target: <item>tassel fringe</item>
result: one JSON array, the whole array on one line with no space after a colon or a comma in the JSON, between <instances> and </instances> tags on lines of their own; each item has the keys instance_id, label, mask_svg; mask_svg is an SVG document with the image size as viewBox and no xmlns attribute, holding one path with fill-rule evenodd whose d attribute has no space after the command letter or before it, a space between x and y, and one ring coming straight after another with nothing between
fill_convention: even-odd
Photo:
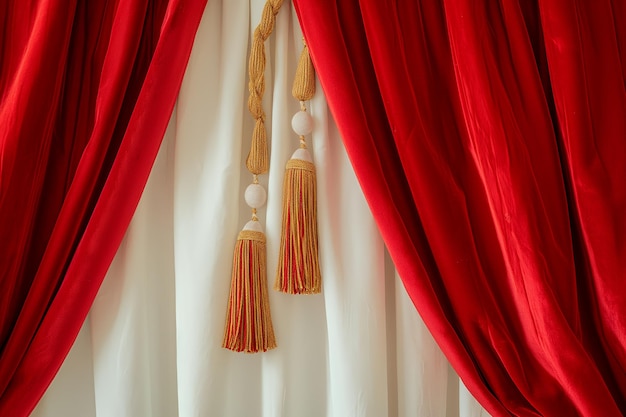
<instances>
[{"instance_id":1,"label":"tassel fringe","mask_svg":"<svg viewBox=\"0 0 626 417\"><path fill-rule=\"evenodd\" d=\"M233 269L224 338L222 346L233 351L251 353L270 350L276 347L275 337L271 319L267 288L266 259L266 241L265 236L262 232L247 230L240 231L234 252Z\"/></svg>"},{"instance_id":2,"label":"tassel fringe","mask_svg":"<svg viewBox=\"0 0 626 417\"><path fill-rule=\"evenodd\" d=\"M315 166L310 162L298 159L290 159L287 164L283 188L283 228L279 256L278 270L274 288L279 291L291 294L313 294L321 292L321 277L318 259L318 242L316 200L316 177Z\"/></svg>"}]
</instances>

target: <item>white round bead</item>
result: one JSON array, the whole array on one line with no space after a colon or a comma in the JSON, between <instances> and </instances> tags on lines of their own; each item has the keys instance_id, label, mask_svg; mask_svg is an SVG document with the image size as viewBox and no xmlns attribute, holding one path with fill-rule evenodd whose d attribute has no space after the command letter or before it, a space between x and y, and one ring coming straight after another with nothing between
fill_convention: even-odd
<instances>
[{"instance_id":1,"label":"white round bead","mask_svg":"<svg viewBox=\"0 0 626 417\"><path fill-rule=\"evenodd\" d=\"M299 111L293 116L292 121L292 128L297 135L305 136L311 133L313 129L313 120L309 113L305 111Z\"/></svg>"},{"instance_id":2,"label":"white round bead","mask_svg":"<svg viewBox=\"0 0 626 417\"><path fill-rule=\"evenodd\" d=\"M246 230L259 232L263 232L262 226L261 225L259 221L256 221L252 220L250 221L249 221L244 225L243 230Z\"/></svg>"},{"instance_id":3,"label":"white round bead","mask_svg":"<svg viewBox=\"0 0 626 417\"><path fill-rule=\"evenodd\" d=\"M250 184L245 191L244 197L247 204L249 206L252 208L260 208L265 204L267 196L265 189L259 184Z\"/></svg>"},{"instance_id":4,"label":"white round bead","mask_svg":"<svg viewBox=\"0 0 626 417\"><path fill-rule=\"evenodd\" d=\"M309 162L313 162L312 159L310 152L307 149L303 148L298 148L292 155L291 159L296 159L303 160Z\"/></svg>"}]
</instances>

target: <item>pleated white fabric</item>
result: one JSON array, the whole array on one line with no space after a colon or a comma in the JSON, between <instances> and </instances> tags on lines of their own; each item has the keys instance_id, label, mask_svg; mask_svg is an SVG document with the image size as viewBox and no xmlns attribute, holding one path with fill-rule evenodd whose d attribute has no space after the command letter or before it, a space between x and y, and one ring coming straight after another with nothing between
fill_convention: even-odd
<instances>
[{"instance_id":1,"label":"pleated white fabric","mask_svg":"<svg viewBox=\"0 0 626 417\"><path fill-rule=\"evenodd\" d=\"M270 290L270 301L278 348L263 354L234 353L221 348L236 235L250 215L242 195L252 176L243 168L253 125L246 108L249 35L259 21L263 0L211 0L204 14L174 114L136 214L99 293L83 331L55 381L33 415L41 417L205 417L317 417L450 416L471 417L487 415L464 388L422 322L394 270L351 167L320 88L309 106L316 125L310 145L318 171L318 216L323 294L310 296L287 295ZM260 213L267 235L269 287L273 286L280 239L284 165L299 143L290 128L290 118L300 107L291 96L291 86L301 46L301 34L291 5L286 2L278 15L274 33L268 42L265 107L271 139L271 165L269 174L259 178L268 191L268 205Z\"/></svg>"}]
</instances>

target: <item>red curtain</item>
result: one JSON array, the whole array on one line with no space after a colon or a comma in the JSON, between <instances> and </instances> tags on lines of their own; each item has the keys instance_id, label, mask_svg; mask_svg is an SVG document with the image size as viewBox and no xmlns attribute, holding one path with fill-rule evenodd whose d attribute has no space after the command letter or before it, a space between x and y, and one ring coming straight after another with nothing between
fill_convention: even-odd
<instances>
[{"instance_id":1,"label":"red curtain","mask_svg":"<svg viewBox=\"0 0 626 417\"><path fill-rule=\"evenodd\" d=\"M626 134L626 3L621 0L495 0L346 1L294 0L312 57L361 185L408 292L430 330L472 393L493 416L620 416L626 412Z\"/></svg>"},{"instance_id":2,"label":"red curtain","mask_svg":"<svg viewBox=\"0 0 626 417\"><path fill-rule=\"evenodd\" d=\"M133 214L155 158L171 114L206 0L135 0L117 1L18 0L1 3L0 8L0 98L0 415L16 417L29 415L53 378L75 339Z\"/></svg>"}]
</instances>

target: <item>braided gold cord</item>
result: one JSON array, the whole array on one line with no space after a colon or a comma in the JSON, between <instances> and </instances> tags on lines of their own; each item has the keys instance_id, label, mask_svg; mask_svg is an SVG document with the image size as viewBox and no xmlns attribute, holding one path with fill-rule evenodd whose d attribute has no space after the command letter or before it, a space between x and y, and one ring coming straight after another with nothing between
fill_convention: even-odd
<instances>
[{"instance_id":1,"label":"braided gold cord","mask_svg":"<svg viewBox=\"0 0 626 417\"><path fill-rule=\"evenodd\" d=\"M266 173L269 168L269 156L267 146L267 133L265 125L265 113L262 107L262 100L265 89L265 79L264 75L266 63L265 46L265 41L273 31L277 14L284 0L267 0L262 11L261 21L254 31L249 61L249 88L248 109L256 121L252 137L251 148L246 161L246 165L249 171L256 175Z\"/></svg>"}]
</instances>

